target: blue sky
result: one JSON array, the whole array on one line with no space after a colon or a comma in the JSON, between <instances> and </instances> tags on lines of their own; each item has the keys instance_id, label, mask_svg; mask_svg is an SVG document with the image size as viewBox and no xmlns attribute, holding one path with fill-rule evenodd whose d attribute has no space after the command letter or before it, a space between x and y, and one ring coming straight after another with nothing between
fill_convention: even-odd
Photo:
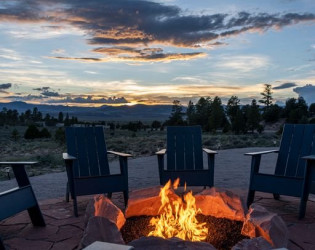
<instances>
[{"instance_id":1,"label":"blue sky","mask_svg":"<svg viewBox=\"0 0 315 250\"><path fill-rule=\"evenodd\" d=\"M221 1L201 0L197 1L179 0L158 1L120 0L58 0L54 1L42 0L5 0L0 2L0 101L7 102L17 100L40 103L96 106L106 104L170 104L176 98L186 105L189 100L196 101L202 96L220 96L224 102L235 94L245 103L249 103L253 98L258 99L265 83L271 84L275 88L273 94L276 102L284 103L287 98L303 96L309 104L315 101L315 0L269 0L265 1L251 0L225 0Z\"/></svg>"}]
</instances>

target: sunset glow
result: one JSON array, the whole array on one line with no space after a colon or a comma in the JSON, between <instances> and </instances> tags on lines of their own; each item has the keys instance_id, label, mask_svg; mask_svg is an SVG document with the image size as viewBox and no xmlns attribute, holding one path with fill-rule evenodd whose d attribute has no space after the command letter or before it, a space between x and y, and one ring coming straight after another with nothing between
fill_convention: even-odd
<instances>
[{"instance_id":1,"label":"sunset glow","mask_svg":"<svg viewBox=\"0 0 315 250\"><path fill-rule=\"evenodd\" d=\"M143 104L171 104L175 98L186 105L190 99L194 102L203 96L219 96L224 103L233 95L237 95L243 103L249 103L253 98L258 99L265 83L271 84L274 88L274 98L277 103L282 104L289 97L303 96L308 103L315 100L315 72L314 68L315 56L315 2L311 0L289 0L273 1L244 0L202 1L174 0L167 1L113 0L86 1L80 0L63 0L52 1L43 0L17 1L3 0L0 4L0 102L22 101L41 104L60 104L72 106L128 105Z\"/></svg>"}]
</instances>

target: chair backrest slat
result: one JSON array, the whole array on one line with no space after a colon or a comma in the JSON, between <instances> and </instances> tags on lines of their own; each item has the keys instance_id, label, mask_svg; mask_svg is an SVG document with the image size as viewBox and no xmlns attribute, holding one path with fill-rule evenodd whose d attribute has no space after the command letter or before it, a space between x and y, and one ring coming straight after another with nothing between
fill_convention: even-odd
<instances>
[{"instance_id":1,"label":"chair backrest slat","mask_svg":"<svg viewBox=\"0 0 315 250\"><path fill-rule=\"evenodd\" d=\"M314 149L315 143L314 138L315 129L315 125L293 124L286 124L284 127L277 163L276 167L275 174L290 177L302 177L304 174L305 165L305 161L301 157L311 154Z\"/></svg>"},{"instance_id":2,"label":"chair backrest slat","mask_svg":"<svg viewBox=\"0 0 315 250\"><path fill-rule=\"evenodd\" d=\"M75 177L94 176L104 175L109 174L109 170L106 147L104 137L103 128L101 127L75 128L73 127L67 127L66 130L66 136L68 153L76 157L78 159L74 163L74 173Z\"/></svg>"},{"instance_id":3,"label":"chair backrest slat","mask_svg":"<svg viewBox=\"0 0 315 250\"><path fill-rule=\"evenodd\" d=\"M194 169L194 149L193 140L193 136L192 134L188 135L186 130L185 143L185 165L187 170Z\"/></svg>"},{"instance_id":4,"label":"chair backrest slat","mask_svg":"<svg viewBox=\"0 0 315 250\"><path fill-rule=\"evenodd\" d=\"M66 128L66 138L67 150L68 154L73 155L71 156L77 157L77 145L76 147L77 142L75 134L75 130L74 129ZM79 172L78 161L74 161L73 164L74 177L75 176L79 176Z\"/></svg>"},{"instance_id":5,"label":"chair backrest slat","mask_svg":"<svg viewBox=\"0 0 315 250\"><path fill-rule=\"evenodd\" d=\"M176 150L175 148L176 154L176 168L177 170L181 170L185 169L185 136L183 133L185 131L180 131L181 133L177 133L176 136L176 146L175 144ZM178 130L177 132L179 132Z\"/></svg>"},{"instance_id":6,"label":"chair backrest slat","mask_svg":"<svg viewBox=\"0 0 315 250\"><path fill-rule=\"evenodd\" d=\"M202 149L201 132L201 126L192 126L188 127L167 127L167 170L174 170L203 169Z\"/></svg>"},{"instance_id":7,"label":"chair backrest slat","mask_svg":"<svg viewBox=\"0 0 315 250\"><path fill-rule=\"evenodd\" d=\"M304 131L303 142L301 146L301 149L299 158L298 167L296 175L298 177L303 177L304 175L304 173L306 162L304 159L302 159L303 156L307 156L312 154L312 149L315 150L315 144L314 146L315 140L315 125L306 125Z\"/></svg>"},{"instance_id":8,"label":"chair backrest slat","mask_svg":"<svg viewBox=\"0 0 315 250\"><path fill-rule=\"evenodd\" d=\"M86 144L88 159L90 169L90 175L92 176L96 176L100 175L97 152L95 149L97 148L96 142L95 129L94 127L89 127L87 128L86 129Z\"/></svg>"},{"instance_id":9,"label":"chair backrest slat","mask_svg":"<svg viewBox=\"0 0 315 250\"><path fill-rule=\"evenodd\" d=\"M203 169L203 156L202 145L201 128L200 126L195 126L197 127L193 127L193 135L194 149L194 153L195 169Z\"/></svg>"},{"instance_id":10,"label":"chair backrest slat","mask_svg":"<svg viewBox=\"0 0 315 250\"><path fill-rule=\"evenodd\" d=\"M103 175L109 175L110 173L109 165L108 162L107 149L106 147L103 129L104 128L98 127L95 128L95 132L96 140L98 157L100 168L100 174Z\"/></svg>"},{"instance_id":11,"label":"chair backrest slat","mask_svg":"<svg viewBox=\"0 0 315 250\"><path fill-rule=\"evenodd\" d=\"M287 163L288 155L290 147L292 136L294 130L294 126L291 124L286 124L284 127L282 135L277 162L275 171L275 175L279 175L283 176L285 172L285 170Z\"/></svg>"},{"instance_id":12,"label":"chair backrest slat","mask_svg":"<svg viewBox=\"0 0 315 250\"><path fill-rule=\"evenodd\" d=\"M291 177L289 176L295 176L297 171L298 159L299 161L300 152L303 141L304 130L305 126L300 124L294 126L294 134L293 132L288 159L285 174L285 176Z\"/></svg>"}]
</instances>

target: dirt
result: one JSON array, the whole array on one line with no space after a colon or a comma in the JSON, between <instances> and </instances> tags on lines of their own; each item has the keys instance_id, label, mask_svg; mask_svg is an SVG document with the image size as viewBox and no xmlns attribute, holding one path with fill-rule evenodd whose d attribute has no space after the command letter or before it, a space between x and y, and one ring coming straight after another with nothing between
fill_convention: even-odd
<instances>
[{"instance_id":1,"label":"dirt","mask_svg":"<svg viewBox=\"0 0 315 250\"><path fill-rule=\"evenodd\" d=\"M207 216L199 214L197 218L199 222L205 222L208 229L209 229L207 238L204 242L210 243L215 247L220 250L231 249L235 244L243 239L247 238L241 234L242 222L234 221L226 219L218 218L211 216ZM153 217L149 216L140 216L138 217L134 217L128 218L124 226L122 227L121 232L124 240L127 244L133 240L138 239L143 236L147 236L149 232L154 228L149 225L150 219Z\"/></svg>"}]
</instances>

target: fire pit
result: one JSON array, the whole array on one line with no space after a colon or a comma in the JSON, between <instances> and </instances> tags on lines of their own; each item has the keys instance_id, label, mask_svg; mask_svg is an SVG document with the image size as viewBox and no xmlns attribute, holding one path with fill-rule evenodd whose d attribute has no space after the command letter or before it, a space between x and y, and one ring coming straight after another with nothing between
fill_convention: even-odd
<instances>
[{"instance_id":1,"label":"fire pit","mask_svg":"<svg viewBox=\"0 0 315 250\"><path fill-rule=\"evenodd\" d=\"M220 190L216 188L206 189L194 196L191 191L182 190L182 192L177 192L178 181L172 185L169 181L164 187L153 187L131 192L125 214L104 196L98 196L88 205L86 215L86 227L82 241L82 248L97 240L106 242L131 245L138 249L177 249L185 247L189 249L250 249L255 246L255 249L269 249L273 247L286 247L288 240L288 231L282 219L275 214L258 205L252 205L248 212L239 196L229 191Z\"/></svg>"}]
</instances>

